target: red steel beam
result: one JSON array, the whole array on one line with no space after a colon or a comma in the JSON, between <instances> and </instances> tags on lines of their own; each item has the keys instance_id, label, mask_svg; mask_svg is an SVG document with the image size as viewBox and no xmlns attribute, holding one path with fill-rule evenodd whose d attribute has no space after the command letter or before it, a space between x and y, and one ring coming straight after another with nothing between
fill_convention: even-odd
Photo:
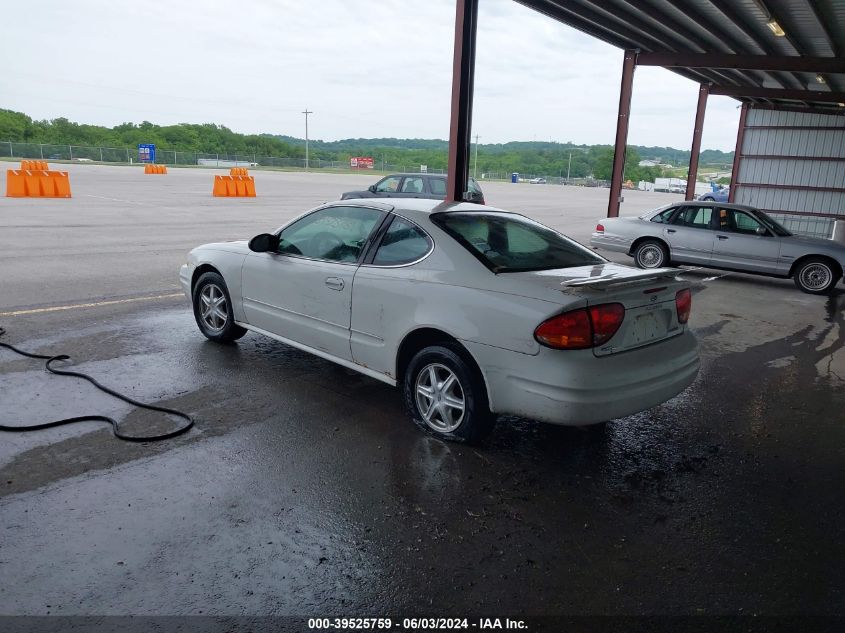
<instances>
[{"instance_id":1,"label":"red steel beam","mask_svg":"<svg viewBox=\"0 0 845 633\"><path fill-rule=\"evenodd\" d=\"M715 85L710 88L710 94L738 97L793 100L800 101L826 102L837 103L845 102L845 93L841 92L810 90L786 89L755 87L723 86Z\"/></svg>"},{"instance_id":2,"label":"red steel beam","mask_svg":"<svg viewBox=\"0 0 845 633\"><path fill-rule=\"evenodd\" d=\"M796 106L777 104L754 103L754 109L771 110L776 111L812 114L820 114L828 116L845 116L845 108L838 108L834 106Z\"/></svg>"},{"instance_id":3,"label":"red steel beam","mask_svg":"<svg viewBox=\"0 0 845 633\"><path fill-rule=\"evenodd\" d=\"M637 65L650 66L692 68L710 68L769 71L788 71L818 73L845 73L845 59L834 57L781 56L707 53L658 52L644 52L639 55Z\"/></svg>"},{"instance_id":4,"label":"red steel beam","mask_svg":"<svg viewBox=\"0 0 845 633\"><path fill-rule=\"evenodd\" d=\"M743 160L748 159L773 160L796 160L819 161L845 162L845 156L841 157L823 156L790 155L773 155L751 154L746 154L741 157Z\"/></svg>"},{"instance_id":5,"label":"red steel beam","mask_svg":"<svg viewBox=\"0 0 845 633\"><path fill-rule=\"evenodd\" d=\"M800 216L817 217L837 219L845 219L845 215L832 213L820 212L798 211L767 209L758 209L768 214L770 214Z\"/></svg>"},{"instance_id":6,"label":"red steel beam","mask_svg":"<svg viewBox=\"0 0 845 633\"><path fill-rule=\"evenodd\" d=\"M478 0L456 0L456 12L453 63L453 74L446 201L463 201L467 190L471 135L472 104L473 100Z\"/></svg>"},{"instance_id":7,"label":"red steel beam","mask_svg":"<svg viewBox=\"0 0 845 633\"><path fill-rule=\"evenodd\" d=\"M779 125L756 125L752 126L747 126L747 130L802 130L825 131L841 131L845 130L845 126L825 126Z\"/></svg>"},{"instance_id":8,"label":"red steel beam","mask_svg":"<svg viewBox=\"0 0 845 633\"><path fill-rule=\"evenodd\" d=\"M845 188L839 187L827 187L800 185L788 184L760 183L754 183L749 182L745 183L737 183L738 186L753 188L765 188L787 190L795 190L830 193L845 193Z\"/></svg>"},{"instance_id":9,"label":"red steel beam","mask_svg":"<svg viewBox=\"0 0 845 633\"><path fill-rule=\"evenodd\" d=\"M624 54L616 135L613 165L612 169L608 211L607 217L618 217L621 200L622 180L623 176L629 123L634 70L636 66L637 52L633 50L626 50Z\"/></svg>"},{"instance_id":10,"label":"red steel beam","mask_svg":"<svg viewBox=\"0 0 845 633\"><path fill-rule=\"evenodd\" d=\"M694 128L686 190L685 195L685 200L689 201L693 200L695 191L695 185L697 181L697 174L698 168L702 134L709 88L708 84L700 84Z\"/></svg>"},{"instance_id":11,"label":"red steel beam","mask_svg":"<svg viewBox=\"0 0 845 633\"><path fill-rule=\"evenodd\" d=\"M739 169L741 161L741 155L743 144L749 104L742 103L738 126L737 139L731 177L731 185L729 191L729 195L728 202L732 203L735 201L738 185Z\"/></svg>"}]
</instances>

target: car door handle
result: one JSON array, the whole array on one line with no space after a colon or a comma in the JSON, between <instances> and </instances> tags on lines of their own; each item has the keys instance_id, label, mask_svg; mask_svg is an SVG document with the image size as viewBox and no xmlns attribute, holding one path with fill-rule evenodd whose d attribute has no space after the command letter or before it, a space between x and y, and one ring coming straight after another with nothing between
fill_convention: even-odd
<instances>
[{"instance_id":1,"label":"car door handle","mask_svg":"<svg viewBox=\"0 0 845 633\"><path fill-rule=\"evenodd\" d=\"M343 290L345 284L342 278L334 277L330 277L325 279L325 285L331 289L339 291Z\"/></svg>"},{"instance_id":2,"label":"car door handle","mask_svg":"<svg viewBox=\"0 0 845 633\"><path fill-rule=\"evenodd\" d=\"M725 240L729 239L728 236L721 235L717 235L717 238L720 240Z\"/></svg>"},{"instance_id":3,"label":"car door handle","mask_svg":"<svg viewBox=\"0 0 845 633\"><path fill-rule=\"evenodd\" d=\"M677 231L674 229L666 229L666 232L670 234L674 233Z\"/></svg>"}]
</instances>

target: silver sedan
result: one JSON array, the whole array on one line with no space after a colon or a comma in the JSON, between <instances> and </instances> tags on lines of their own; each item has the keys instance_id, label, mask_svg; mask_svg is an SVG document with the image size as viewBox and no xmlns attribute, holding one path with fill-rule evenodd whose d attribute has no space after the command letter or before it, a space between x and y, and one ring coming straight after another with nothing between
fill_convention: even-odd
<instances>
[{"instance_id":1,"label":"silver sedan","mask_svg":"<svg viewBox=\"0 0 845 633\"><path fill-rule=\"evenodd\" d=\"M673 264L692 264L713 268L787 278L792 277L799 290L812 294L827 294L833 290L842 277L845 266L845 245L829 240L794 235L761 210L742 205L707 202L682 202L662 207L638 217L610 218L600 221L592 235L590 244L596 248L625 253L633 257L640 268L658 268Z\"/></svg>"},{"instance_id":2,"label":"silver sedan","mask_svg":"<svg viewBox=\"0 0 845 633\"><path fill-rule=\"evenodd\" d=\"M491 427L496 414L520 415L559 424L592 424L635 413L670 399L694 381L699 362L696 342L687 325L691 307L690 287L673 269L643 271L609 262L587 248L521 215L476 204L451 204L421 199L341 201L316 208L275 231L245 241L210 244L193 249L179 275L201 332L214 342L232 342L250 331L270 337L402 389L410 417L424 429L448 440L478 441Z\"/></svg>"}]
</instances>

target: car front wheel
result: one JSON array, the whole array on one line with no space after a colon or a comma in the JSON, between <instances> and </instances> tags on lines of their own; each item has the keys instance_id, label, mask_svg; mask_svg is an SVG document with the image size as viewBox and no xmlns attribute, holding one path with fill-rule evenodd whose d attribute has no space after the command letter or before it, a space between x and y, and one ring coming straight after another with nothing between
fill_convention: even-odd
<instances>
[{"instance_id":1,"label":"car front wheel","mask_svg":"<svg viewBox=\"0 0 845 633\"><path fill-rule=\"evenodd\" d=\"M646 269L655 268L659 268L667 264L669 259L666 248L659 242L655 240L647 240L640 243L635 250L634 255L635 261L638 267Z\"/></svg>"},{"instance_id":2,"label":"car front wheel","mask_svg":"<svg viewBox=\"0 0 845 633\"><path fill-rule=\"evenodd\" d=\"M215 272L207 272L200 276L194 287L193 296L193 309L195 318L201 332L209 339L216 342L226 343L234 341L244 336L247 330L235 323L234 318L231 299L223 277Z\"/></svg>"},{"instance_id":3,"label":"car front wheel","mask_svg":"<svg viewBox=\"0 0 845 633\"><path fill-rule=\"evenodd\" d=\"M839 270L829 261L821 258L811 258L801 263L797 268L793 276L794 281L797 287L802 291L809 294L828 294L833 290L841 277Z\"/></svg>"},{"instance_id":4,"label":"car front wheel","mask_svg":"<svg viewBox=\"0 0 845 633\"><path fill-rule=\"evenodd\" d=\"M414 356L405 372L403 389L405 404L411 418L419 426L428 432L445 440L472 443L480 441L492 430L495 420L489 409L485 386L477 369L469 364L456 349L444 344L425 348Z\"/></svg>"}]
</instances>

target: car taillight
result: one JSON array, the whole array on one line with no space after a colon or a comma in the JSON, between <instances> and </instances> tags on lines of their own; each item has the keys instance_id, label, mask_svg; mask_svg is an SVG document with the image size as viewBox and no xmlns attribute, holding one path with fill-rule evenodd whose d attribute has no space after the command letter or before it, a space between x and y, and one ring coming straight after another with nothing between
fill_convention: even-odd
<instances>
[{"instance_id":1,"label":"car taillight","mask_svg":"<svg viewBox=\"0 0 845 633\"><path fill-rule=\"evenodd\" d=\"M618 330L624 320L625 310L624 305L617 303L609 303L575 310L550 318L539 325L534 331L535 339L541 344L558 349L587 349L601 345L610 340Z\"/></svg>"},{"instance_id":2,"label":"car taillight","mask_svg":"<svg viewBox=\"0 0 845 633\"><path fill-rule=\"evenodd\" d=\"M678 321L682 324L687 323L691 312L691 293L690 289L685 289L677 292L675 299Z\"/></svg>"},{"instance_id":3,"label":"car taillight","mask_svg":"<svg viewBox=\"0 0 845 633\"><path fill-rule=\"evenodd\" d=\"M596 232L599 233L604 233L605 229L603 225L600 222L596 227Z\"/></svg>"}]
</instances>

